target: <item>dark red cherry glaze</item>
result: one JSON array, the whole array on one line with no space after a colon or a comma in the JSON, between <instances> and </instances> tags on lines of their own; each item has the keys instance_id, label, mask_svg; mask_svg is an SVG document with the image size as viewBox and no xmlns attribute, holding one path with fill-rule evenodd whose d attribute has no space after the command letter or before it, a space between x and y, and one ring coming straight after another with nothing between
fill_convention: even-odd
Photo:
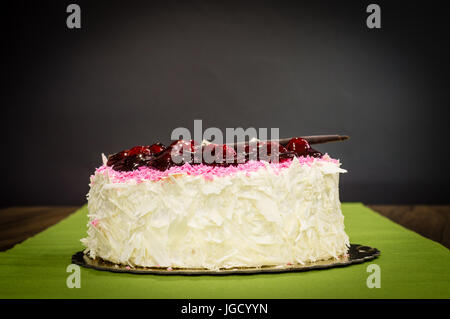
<instances>
[{"instance_id":1,"label":"dark red cherry glaze","mask_svg":"<svg viewBox=\"0 0 450 319\"><path fill-rule=\"evenodd\" d=\"M222 153L221 155L224 160L230 159L233 158L233 160L236 156L236 152L233 147L225 145L222 145Z\"/></svg>"},{"instance_id":2,"label":"dark red cherry glaze","mask_svg":"<svg viewBox=\"0 0 450 319\"><path fill-rule=\"evenodd\" d=\"M148 166L163 171L169 168L173 163L171 157L171 150L170 148L166 148L165 150L160 153L151 161L146 165Z\"/></svg>"},{"instance_id":3,"label":"dark red cherry glaze","mask_svg":"<svg viewBox=\"0 0 450 319\"><path fill-rule=\"evenodd\" d=\"M178 166L188 163L193 164L194 162L194 158L197 152L201 150L201 146L196 142L192 140L187 141L183 140L179 140L174 142L166 149L171 151L170 152L172 159L171 166L177 165Z\"/></svg>"},{"instance_id":4,"label":"dark red cherry glaze","mask_svg":"<svg viewBox=\"0 0 450 319\"><path fill-rule=\"evenodd\" d=\"M148 146L136 146L132 148L131 148L128 153L128 156L134 156L140 154L144 154L149 155L151 154L150 147Z\"/></svg>"},{"instance_id":5,"label":"dark red cherry glaze","mask_svg":"<svg viewBox=\"0 0 450 319\"><path fill-rule=\"evenodd\" d=\"M236 152L233 147L225 145L226 144L221 145L213 144L209 144L202 147L202 155L203 153L202 161L204 164L218 166L226 166L237 163L236 156Z\"/></svg>"},{"instance_id":6,"label":"dark red cherry glaze","mask_svg":"<svg viewBox=\"0 0 450 319\"><path fill-rule=\"evenodd\" d=\"M150 146L150 152L155 155L165 150L166 148L162 143L158 142Z\"/></svg>"},{"instance_id":7,"label":"dark red cherry glaze","mask_svg":"<svg viewBox=\"0 0 450 319\"><path fill-rule=\"evenodd\" d=\"M108 166L112 166L118 162L122 160L129 155L127 149L126 151L122 151L120 152L109 156L107 164Z\"/></svg>"},{"instance_id":8,"label":"dark red cherry glaze","mask_svg":"<svg viewBox=\"0 0 450 319\"><path fill-rule=\"evenodd\" d=\"M305 139L299 138L293 138L287 143L286 148L287 150L293 152L298 156L307 156L308 152L311 148L309 144Z\"/></svg>"},{"instance_id":9,"label":"dark red cherry glaze","mask_svg":"<svg viewBox=\"0 0 450 319\"><path fill-rule=\"evenodd\" d=\"M109 156L107 165L118 171L131 171L143 166L151 167L163 171L173 166L183 165L187 163L192 164L197 164L202 163L206 165L219 166L224 166L235 165L247 162L250 160L262 160L271 162L276 161L283 161L298 156L311 156L316 158L320 158L324 155L318 151L313 149L305 139L299 138L293 138L284 146L275 141L269 142L259 142L245 145L243 153L238 154L236 149L228 145L222 145L210 144L203 146L192 140L187 141L183 140L179 140L174 142L167 147L158 142L150 146L137 146ZM211 156L205 161L206 154Z\"/></svg>"},{"instance_id":10,"label":"dark red cherry glaze","mask_svg":"<svg viewBox=\"0 0 450 319\"><path fill-rule=\"evenodd\" d=\"M279 155L287 152L287 149L283 146L278 143L279 142L260 142L257 144L258 152L258 159L260 160L265 156Z\"/></svg>"}]
</instances>

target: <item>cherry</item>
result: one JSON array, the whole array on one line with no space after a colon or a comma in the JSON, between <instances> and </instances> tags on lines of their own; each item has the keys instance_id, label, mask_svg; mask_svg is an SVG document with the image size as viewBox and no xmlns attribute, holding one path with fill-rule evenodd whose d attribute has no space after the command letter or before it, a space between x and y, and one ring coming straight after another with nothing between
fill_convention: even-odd
<instances>
[{"instance_id":1,"label":"cherry","mask_svg":"<svg viewBox=\"0 0 450 319\"><path fill-rule=\"evenodd\" d=\"M148 161L150 161L153 157L150 150L149 146L136 146L131 149L123 151L110 156L109 156L108 160L107 165L112 167L117 170L127 171L135 169L140 166L146 165Z\"/></svg>"},{"instance_id":2,"label":"cherry","mask_svg":"<svg viewBox=\"0 0 450 319\"><path fill-rule=\"evenodd\" d=\"M150 147L148 146L135 146L129 150L128 156L132 156L140 154L145 154L149 155L151 154Z\"/></svg>"},{"instance_id":3,"label":"cherry","mask_svg":"<svg viewBox=\"0 0 450 319\"><path fill-rule=\"evenodd\" d=\"M138 165L134 159L134 155L133 157L126 157L119 161L114 164L113 167L115 170L122 171L130 171L138 167L136 166Z\"/></svg>"},{"instance_id":4,"label":"cherry","mask_svg":"<svg viewBox=\"0 0 450 319\"><path fill-rule=\"evenodd\" d=\"M308 152L311 148L309 144L305 139L299 138L292 138L288 143L286 146L286 149L291 152L293 152L297 155L300 156L304 156L308 155Z\"/></svg>"},{"instance_id":5,"label":"cherry","mask_svg":"<svg viewBox=\"0 0 450 319\"><path fill-rule=\"evenodd\" d=\"M166 147L161 143L159 142L154 144L149 147L151 154L157 155L156 154L160 153L166 149Z\"/></svg>"},{"instance_id":6,"label":"cherry","mask_svg":"<svg viewBox=\"0 0 450 319\"><path fill-rule=\"evenodd\" d=\"M285 147L277 142L276 142L278 145L278 151L280 154L287 153L288 151Z\"/></svg>"},{"instance_id":7,"label":"cherry","mask_svg":"<svg viewBox=\"0 0 450 319\"><path fill-rule=\"evenodd\" d=\"M292 138L285 147L277 142L267 142L247 143L244 147L244 153L237 154L234 147L224 144L220 145L214 144L209 144L202 147L200 144L192 140L180 140L174 141L168 148L159 142L149 146L137 146L109 156L107 165L118 171L129 171L134 170L142 166L147 166L164 171L174 165L182 165L186 163L197 164L202 162L209 165L225 166L241 164L250 160L283 161L298 156L310 156L318 158L323 156L322 153L310 147L309 143L304 139L300 138ZM228 160L233 159L232 163Z\"/></svg>"},{"instance_id":8,"label":"cherry","mask_svg":"<svg viewBox=\"0 0 450 319\"><path fill-rule=\"evenodd\" d=\"M172 166L173 162L172 163L171 153L171 149L167 148L159 154L154 158L147 163L147 166L155 168L159 170L163 171L167 169Z\"/></svg>"},{"instance_id":9,"label":"cherry","mask_svg":"<svg viewBox=\"0 0 450 319\"><path fill-rule=\"evenodd\" d=\"M199 149L199 145L196 141L192 140L187 141L183 140L179 140L172 143L168 148L171 154L171 158L174 165L182 165L186 163L191 163L194 161L194 157Z\"/></svg>"},{"instance_id":10,"label":"cherry","mask_svg":"<svg viewBox=\"0 0 450 319\"><path fill-rule=\"evenodd\" d=\"M222 156L225 161L228 159L228 160L232 158L234 159L236 155L236 152L233 147L229 146L228 146L224 144L222 147Z\"/></svg>"},{"instance_id":11,"label":"cherry","mask_svg":"<svg viewBox=\"0 0 450 319\"><path fill-rule=\"evenodd\" d=\"M189 151L191 152L195 152L196 149L199 144L196 141L192 140L187 141L185 140L177 140L170 144L169 148L173 149L175 151L180 151L184 149Z\"/></svg>"},{"instance_id":12,"label":"cherry","mask_svg":"<svg viewBox=\"0 0 450 319\"><path fill-rule=\"evenodd\" d=\"M235 162L236 158L236 153L233 147L229 146L225 144L220 145L214 144L209 144L202 147L203 163L214 165L227 166ZM227 162L228 159L228 164Z\"/></svg>"},{"instance_id":13,"label":"cherry","mask_svg":"<svg viewBox=\"0 0 450 319\"><path fill-rule=\"evenodd\" d=\"M107 163L107 166L112 166L116 163L120 161L126 157L128 156L128 150L127 150L111 155L109 155Z\"/></svg>"}]
</instances>

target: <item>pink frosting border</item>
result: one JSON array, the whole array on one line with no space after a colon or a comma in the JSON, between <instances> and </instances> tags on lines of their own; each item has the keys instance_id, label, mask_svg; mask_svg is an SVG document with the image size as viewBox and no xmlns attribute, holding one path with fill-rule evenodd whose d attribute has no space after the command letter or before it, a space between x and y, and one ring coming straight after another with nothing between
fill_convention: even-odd
<instances>
[{"instance_id":1,"label":"pink frosting border","mask_svg":"<svg viewBox=\"0 0 450 319\"><path fill-rule=\"evenodd\" d=\"M166 179L172 175L191 175L196 176L201 175L207 180L212 180L216 177L221 177L230 176L238 172L245 172L248 177L250 173L265 167L268 165L276 172L289 167L293 160L287 160L280 163L268 163L260 161L252 161L234 166L223 167L206 165L201 164L197 165L184 164L183 166L176 166L164 171L159 170L147 167L141 167L136 170L127 172L115 171L111 167L104 165L96 169L95 174L108 174L114 183L124 183L133 180L139 183L145 181L157 181ZM339 163L339 161L330 157L326 153L322 158L318 159L310 156L304 157L298 157L299 163L303 165L310 165L316 161L322 161L326 162ZM91 177L91 183L93 180L94 174Z\"/></svg>"}]
</instances>

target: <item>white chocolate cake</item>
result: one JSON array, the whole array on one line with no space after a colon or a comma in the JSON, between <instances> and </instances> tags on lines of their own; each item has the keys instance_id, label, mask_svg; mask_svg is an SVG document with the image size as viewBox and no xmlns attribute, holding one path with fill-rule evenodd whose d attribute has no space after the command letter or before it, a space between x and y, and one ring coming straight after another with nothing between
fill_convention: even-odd
<instances>
[{"instance_id":1,"label":"white chocolate cake","mask_svg":"<svg viewBox=\"0 0 450 319\"><path fill-rule=\"evenodd\" d=\"M278 162L255 161L251 160L241 164L224 166L186 163L161 170L148 165L126 170L118 170L105 159L103 166L97 169L91 179L88 201L89 220L87 235L82 241L86 248L85 253L89 256L128 266L216 269L238 267L255 267L304 263L340 257L348 252L349 240L344 228L344 218L341 212L339 197L339 174L345 172L338 161L324 155L314 157L307 155L288 158Z\"/></svg>"}]
</instances>

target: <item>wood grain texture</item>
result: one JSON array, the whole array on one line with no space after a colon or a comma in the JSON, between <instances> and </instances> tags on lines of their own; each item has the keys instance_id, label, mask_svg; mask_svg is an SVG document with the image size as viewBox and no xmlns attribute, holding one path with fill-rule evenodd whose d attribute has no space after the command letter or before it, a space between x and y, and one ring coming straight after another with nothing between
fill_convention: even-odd
<instances>
[{"instance_id":1,"label":"wood grain texture","mask_svg":"<svg viewBox=\"0 0 450 319\"><path fill-rule=\"evenodd\" d=\"M428 238L440 243L450 249L450 206L416 205L407 205L403 206L395 205L368 205L370 208L395 222Z\"/></svg>"},{"instance_id":2,"label":"wood grain texture","mask_svg":"<svg viewBox=\"0 0 450 319\"><path fill-rule=\"evenodd\" d=\"M74 206L33 206L29 207L12 207L0 210L0 251L4 251L34 235L57 223L77 210L80 207ZM442 244L450 249L450 206L426 206L416 205L412 206L372 205L368 205L368 207L397 223L424 236Z\"/></svg>"},{"instance_id":3,"label":"wood grain texture","mask_svg":"<svg viewBox=\"0 0 450 319\"><path fill-rule=\"evenodd\" d=\"M0 251L4 251L11 248L15 245L57 223L77 210L80 207L74 206L31 206L29 207L12 207L0 210Z\"/></svg>"}]
</instances>

